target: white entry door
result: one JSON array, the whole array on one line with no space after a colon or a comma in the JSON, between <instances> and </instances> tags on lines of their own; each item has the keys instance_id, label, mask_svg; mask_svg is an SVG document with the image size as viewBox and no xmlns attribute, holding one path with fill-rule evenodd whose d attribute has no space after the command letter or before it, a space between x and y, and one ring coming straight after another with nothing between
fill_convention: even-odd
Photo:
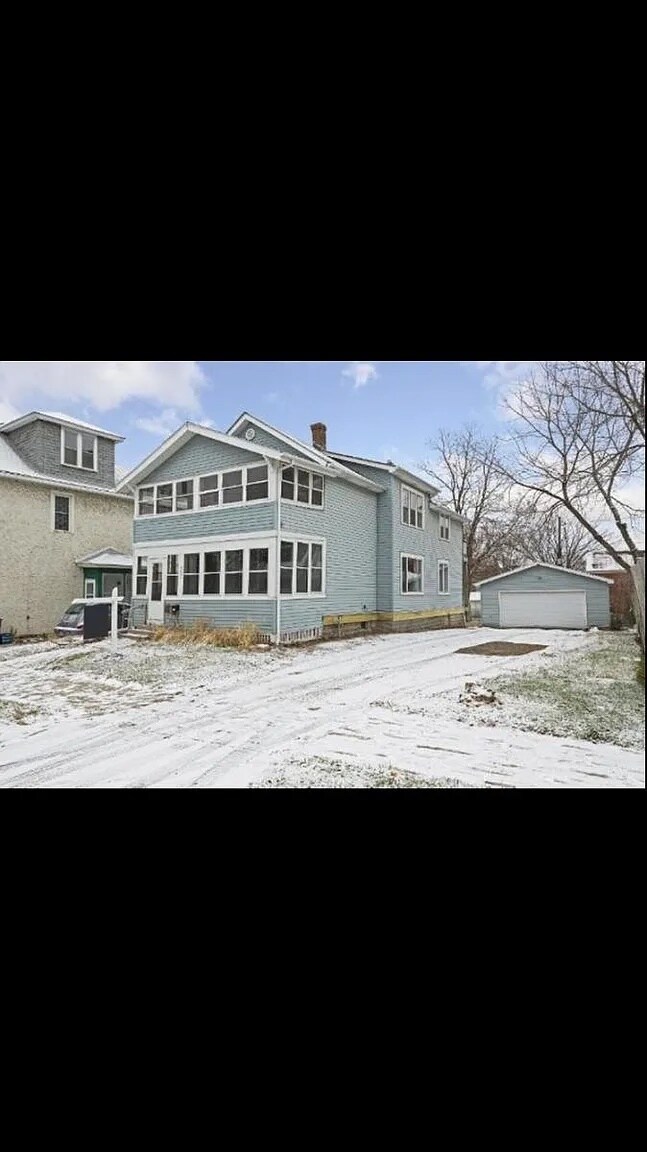
<instances>
[{"instance_id":1,"label":"white entry door","mask_svg":"<svg viewBox=\"0 0 647 1152\"><path fill-rule=\"evenodd\" d=\"M563 629L586 629L588 625L587 601L585 592L558 591L554 592L500 593L500 627L505 628L526 627L530 628Z\"/></svg>"},{"instance_id":2,"label":"white entry door","mask_svg":"<svg viewBox=\"0 0 647 1152\"><path fill-rule=\"evenodd\" d=\"M164 564L162 560L151 561L150 590L149 613L149 622L155 624L164 624L164 587L165 579Z\"/></svg>"}]
</instances>

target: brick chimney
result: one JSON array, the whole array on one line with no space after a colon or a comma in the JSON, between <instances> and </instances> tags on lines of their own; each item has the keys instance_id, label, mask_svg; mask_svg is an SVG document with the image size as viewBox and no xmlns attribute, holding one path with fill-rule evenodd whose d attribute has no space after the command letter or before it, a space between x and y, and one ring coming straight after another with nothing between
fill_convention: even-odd
<instances>
[{"instance_id":1,"label":"brick chimney","mask_svg":"<svg viewBox=\"0 0 647 1152\"><path fill-rule=\"evenodd\" d=\"M311 427L313 446L316 449L323 452L327 452L327 426L322 423L314 423Z\"/></svg>"}]
</instances>

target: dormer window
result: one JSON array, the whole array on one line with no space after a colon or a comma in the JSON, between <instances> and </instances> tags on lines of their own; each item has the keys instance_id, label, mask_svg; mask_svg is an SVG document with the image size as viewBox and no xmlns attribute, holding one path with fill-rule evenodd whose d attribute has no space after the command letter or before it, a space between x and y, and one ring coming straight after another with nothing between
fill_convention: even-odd
<instances>
[{"instance_id":1,"label":"dormer window","mask_svg":"<svg viewBox=\"0 0 647 1152\"><path fill-rule=\"evenodd\" d=\"M61 431L62 449L62 465L88 471L98 472L98 438L91 433L76 431L62 427Z\"/></svg>"}]
</instances>

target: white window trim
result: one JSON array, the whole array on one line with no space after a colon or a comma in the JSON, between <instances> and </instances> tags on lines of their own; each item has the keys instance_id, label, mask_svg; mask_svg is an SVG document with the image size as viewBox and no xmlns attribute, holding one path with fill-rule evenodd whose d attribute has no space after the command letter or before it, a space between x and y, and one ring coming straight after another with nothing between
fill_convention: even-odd
<instances>
[{"instance_id":1,"label":"white window trim","mask_svg":"<svg viewBox=\"0 0 647 1152\"><path fill-rule=\"evenodd\" d=\"M400 553L399 573L398 580L399 580L400 594L407 597L425 597L425 590L426 565L424 556L416 555L409 553ZM422 561L422 592L406 592L402 591L402 560L411 560Z\"/></svg>"},{"instance_id":2,"label":"white window trim","mask_svg":"<svg viewBox=\"0 0 647 1152\"><path fill-rule=\"evenodd\" d=\"M281 486L281 500L282 504L308 509L318 512L324 511L326 504L326 477L315 469L285 464L280 471L279 482ZM309 500L307 504L298 500L298 492L299 488L298 477L298 472L309 473ZM293 470L295 474L294 483L294 496L291 500L283 496L283 479L284 473L289 470ZM314 504L312 500L313 488L313 479L316 475L322 482L322 505Z\"/></svg>"},{"instance_id":3,"label":"white window trim","mask_svg":"<svg viewBox=\"0 0 647 1152\"><path fill-rule=\"evenodd\" d=\"M401 484L401 491L400 501L401 521L402 526L414 529L416 531L425 531L426 525L426 499L423 493L405 484ZM404 522L404 501L405 493L409 493L411 497L414 496L418 499L422 499L423 503L423 523L421 528L416 524L412 524Z\"/></svg>"},{"instance_id":4,"label":"white window trim","mask_svg":"<svg viewBox=\"0 0 647 1152\"><path fill-rule=\"evenodd\" d=\"M274 470L261 457L257 462L237 467L214 469L196 476L150 483L143 483L138 486L135 508L135 518L139 520L163 520L172 517L194 516L202 513L207 514L236 508L262 506L274 501L273 486ZM269 492L268 497L260 500L247 500L248 472L268 466L268 478ZM222 481L224 476L233 472L242 472L243 501L225 504L222 499L223 487ZM219 504L200 507L200 480L218 475L219 488ZM192 510L177 511L177 488L179 484L193 482L193 498L194 506ZM168 513L157 513L158 488L173 485L173 511ZM141 492L153 490L154 513L140 514Z\"/></svg>"},{"instance_id":5,"label":"white window trim","mask_svg":"<svg viewBox=\"0 0 647 1152\"><path fill-rule=\"evenodd\" d=\"M75 532L75 499L74 495L67 492L53 490L51 493L51 518L50 523L51 531L56 534L65 535L73 535ZM56 528L56 499L59 498L69 500L69 528L66 533L61 530Z\"/></svg>"},{"instance_id":6,"label":"white window trim","mask_svg":"<svg viewBox=\"0 0 647 1152\"><path fill-rule=\"evenodd\" d=\"M194 602L206 604L213 602L247 601L272 602L280 598L283 602L291 600L324 600L327 596L327 542L325 538L312 536L307 533L288 532L281 535L282 542L320 545L322 549L323 579L321 592L281 594L277 578L277 540L275 535L251 536L247 534L233 534L225 538L197 538L193 540L172 540L141 543L135 546L133 573L133 596L138 600L150 601L152 563L163 562L163 601L173 603ZM264 595L244 593L240 595L226 595L224 591L225 585L225 552L242 550L244 554L243 583L244 589L249 587L250 552L257 549L267 549L269 553L268 593ZM168 556L178 556L179 589L183 589L184 567L184 556L197 553L201 555L199 593L195 595L184 596L181 591L177 596L170 596L166 593L168 573ZM223 556L221 564L221 592L217 595L204 594L205 566L203 556L212 552L221 552ZM148 562L147 592L145 596L137 592L137 578L138 566L140 558L146 558ZM296 547L294 562L296 565Z\"/></svg>"},{"instance_id":7,"label":"white window trim","mask_svg":"<svg viewBox=\"0 0 647 1152\"><path fill-rule=\"evenodd\" d=\"M294 545L293 568L293 588L296 588L296 572L297 566L298 544L318 545L322 546L322 592L299 593L295 591L288 594L282 593L279 586L276 593L282 601L294 600L298 601L321 600L327 598L327 540L323 538L313 538L304 533L283 532L281 536L281 543L290 543ZM310 546L310 564L309 571L312 571L311 558L312 550Z\"/></svg>"},{"instance_id":8,"label":"white window trim","mask_svg":"<svg viewBox=\"0 0 647 1152\"><path fill-rule=\"evenodd\" d=\"M96 579L85 579L84 584L84 597L86 600L91 599L96 599L96 586L97 582ZM92 593L90 594L88 590L90 585L92 588Z\"/></svg>"},{"instance_id":9,"label":"white window trim","mask_svg":"<svg viewBox=\"0 0 647 1152\"><path fill-rule=\"evenodd\" d=\"M444 543L451 543L452 531L452 523L451 516L441 513L439 519L439 538ZM443 528L445 525L445 521L448 532L447 536L443 536Z\"/></svg>"},{"instance_id":10,"label":"white window trim","mask_svg":"<svg viewBox=\"0 0 647 1152\"><path fill-rule=\"evenodd\" d=\"M447 560L438 560L438 596L451 596L451 563ZM441 583L440 574L441 568L447 566L448 574L448 587L446 592L441 592Z\"/></svg>"},{"instance_id":11,"label":"white window trim","mask_svg":"<svg viewBox=\"0 0 647 1152\"><path fill-rule=\"evenodd\" d=\"M84 432L80 431L76 433L77 437L77 464L73 465L66 462L65 457L66 446L65 441L67 433L75 434L74 430L63 426L61 428L61 462L62 466L77 471L82 471L98 473L98 435L93 437L94 442L93 449L93 468L89 469L84 467L82 462L83 458L83 436L89 437L93 434L88 431Z\"/></svg>"}]
</instances>

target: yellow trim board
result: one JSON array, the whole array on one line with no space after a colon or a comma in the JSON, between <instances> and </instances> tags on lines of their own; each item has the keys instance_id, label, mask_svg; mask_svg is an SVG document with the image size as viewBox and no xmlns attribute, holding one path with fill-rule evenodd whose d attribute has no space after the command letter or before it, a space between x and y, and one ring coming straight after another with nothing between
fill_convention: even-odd
<instances>
[{"instance_id":1,"label":"yellow trim board","mask_svg":"<svg viewBox=\"0 0 647 1152\"><path fill-rule=\"evenodd\" d=\"M331 626L367 623L394 623L400 621L435 619L457 616L463 618L465 613L463 608L426 610L416 612L366 613L324 616L324 626Z\"/></svg>"}]
</instances>

